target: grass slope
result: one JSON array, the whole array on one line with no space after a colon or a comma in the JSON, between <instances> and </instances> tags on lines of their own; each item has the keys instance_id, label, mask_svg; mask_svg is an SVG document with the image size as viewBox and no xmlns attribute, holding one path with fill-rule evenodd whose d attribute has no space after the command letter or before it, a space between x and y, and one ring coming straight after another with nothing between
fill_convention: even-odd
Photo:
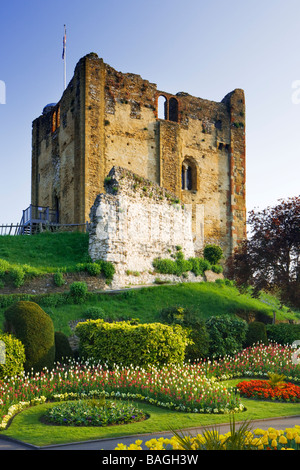
<instances>
[{"instance_id":1,"label":"grass slope","mask_svg":"<svg viewBox=\"0 0 300 470\"><path fill-rule=\"evenodd\" d=\"M56 233L44 232L33 236L0 236L0 258L5 260L12 264L27 265L40 269L43 272L54 272L58 269L64 268L68 271L74 271L76 264L86 260L88 256L88 234L77 232L58 232Z\"/></svg>"},{"instance_id":2,"label":"grass slope","mask_svg":"<svg viewBox=\"0 0 300 470\"><path fill-rule=\"evenodd\" d=\"M295 314L284 307L280 307L275 298L265 296L263 300L253 299L250 295L240 294L236 288L230 286L204 282L202 283L187 283L132 289L118 295L106 293L88 296L88 300L83 305L65 304L58 307L41 305L52 317L56 331L61 331L68 335L71 333L68 323L72 320L83 319L88 307L93 306L101 307L105 311L105 316L115 320L121 317L139 318L141 323L158 321L161 309L168 306L178 305L191 308L196 311L200 318L206 319L212 315L233 315L239 312L260 312L272 317L275 310L277 320L297 319L299 312ZM12 264L28 265L39 270L40 273L55 272L59 269L70 272L75 271L77 264L88 260L88 234L82 233L61 232L55 233L46 232L32 236L0 236L0 258L5 260ZM3 308L0 312L0 328L3 322Z\"/></svg>"},{"instance_id":3,"label":"grass slope","mask_svg":"<svg viewBox=\"0 0 300 470\"><path fill-rule=\"evenodd\" d=\"M297 319L297 315L286 308L279 309L277 305L269 305L257 299L253 299L250 295L242 294L234 287L205 282L201 283L184 283L176 285L151 287L136 289L117 294L111 294L107 293L91 295L85 303L79 305L69 304L43 309L52 317L56 331L63 331L66 335L70 334L68 323L73 320L85 318L85 313L89 307L100 307L104 313L104 318L115 320L122 318L138 318L141 323L155 322L159 320L159 314L162 308L176 305L193 309L199 317L205 320L211 316L234 315L238 312L259 312L272 318L275 310L277 320Z\"/></svg>"}]
</instances>

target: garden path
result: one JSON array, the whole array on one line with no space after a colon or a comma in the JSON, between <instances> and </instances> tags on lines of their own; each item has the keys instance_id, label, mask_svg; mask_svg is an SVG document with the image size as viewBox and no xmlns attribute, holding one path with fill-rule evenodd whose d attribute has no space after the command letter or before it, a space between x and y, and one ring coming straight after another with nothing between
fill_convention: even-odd
<instances>
[{"instance_id":1,"label":"garden path","mask_svg":"<svg viewBox=\"0 0 300 470\"><path fill-rule=\"evenodd\" d=\"M146 450L148 449L144 444L147 440L162 437L171 437L173 433L161 432L160 433L146 434L135 436L129 436L110 439L104 439L91 441L79 442L67 444L39 447L16 441L0 434L0 451L3 450L57 450L113 450L120 443L127 445L133 443L138 439L143 441L142 447ZM258 428L266 430L270 427L272 427L279 430L288 428L292 428L296 425L300 425L300 416L291 416L260 420L251 421L251 430ZM202 432L203 428L195 428L185 429L184 433L188 435L194 435ZM229 424L221 424L216 426L221 433L226 433L230 429ZM240 423L236 422L236 427L238 427Z\"/></svg>"}]
</instances>

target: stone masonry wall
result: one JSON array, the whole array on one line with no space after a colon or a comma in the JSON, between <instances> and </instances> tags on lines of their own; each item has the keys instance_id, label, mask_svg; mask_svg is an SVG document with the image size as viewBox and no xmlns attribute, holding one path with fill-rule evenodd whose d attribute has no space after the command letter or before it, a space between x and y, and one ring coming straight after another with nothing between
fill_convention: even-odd
<instances>
[{"instance_id":1,"label":"stone masonry wall","mask_svg":"<svg viewBox=\"0 0 300 470\"><path fill-rule=\"evenodd\" d=\"M205 245L211 243L220 244L226 258L246 236L245 123L245 99L243 90L237 89L227 94L220 102L202 99L181 91L175 94L160 91L156 85L136 74L118 72L95 54L91 53L80 59L76 67L72 78L58 103L33 122L32 139L32 204L58 209L61 223L84 223L88 221L91 208L98 194L104 193L104 179L113 166L125 168L174 194L191 214L195 254L201 256ZM164 119L159 111L159 102L161 98L166 99ZM189 175L189 184L183 184L183 174ZM58 116L57 125L52 125Z\"/></svg>"},{"instance_id":2,"label":"stone masonry wall","mask_svg":"<svg viewBox=\"0 0 300 470\"><path fill-rule=\"evenodd\" d=\"M120 167L113 167L106 179L106 194L101 194L97 196L90 215L91 220L89 254L93 260L102 259L112 262L117 270L113 281L120 285L125 285L128 281L127 276L129 271L149 274L153 269L152 263L154 259L159 257L172 259L170 255L176 251L176 246L181 246L186 259L194 256L194 251L191 221L191 213L187 211L176 196L152 182Z\"/></svg>"}]
</instances>

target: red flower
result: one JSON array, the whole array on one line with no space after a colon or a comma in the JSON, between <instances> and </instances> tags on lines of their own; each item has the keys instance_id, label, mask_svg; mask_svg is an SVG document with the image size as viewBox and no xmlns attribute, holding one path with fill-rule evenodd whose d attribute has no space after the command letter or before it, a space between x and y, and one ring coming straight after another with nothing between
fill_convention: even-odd
<instances>
[{"instance_id":1,"label":"red flower","mask_svg":"<svg viewBox=\"0 0 300 470\"><path fill-rule=\"evenodd\" d=\"M260 398L267 399L276 398L280 400L287 400L300 401L300 386L295 385L289 382L283 384L279 387L271 387L270 383L266 380L251 380L249 381L244 381L237 384L237 388L239 389L241 396L249 398Z\"/></svg>"}]
</instances>

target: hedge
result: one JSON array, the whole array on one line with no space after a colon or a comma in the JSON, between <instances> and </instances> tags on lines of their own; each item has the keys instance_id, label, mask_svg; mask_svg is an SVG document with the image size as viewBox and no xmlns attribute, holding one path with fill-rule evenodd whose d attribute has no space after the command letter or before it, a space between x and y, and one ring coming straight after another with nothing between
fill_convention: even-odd
<instances>
[{"instance_id":1,"label":"hedge","mask_svg":"<svg viewBox=\"0 0 300 470\"><path fill-rule=\"evenodd\" d=\"M25 350L24 346L21 341L16 338L12 335L5 333L0 333L1 360L0 363L0 381L6 377L11 377L22 374L24 370L25 356Z\"/></svg>"},{"instance_id":2,"label":"hedge","mask_svg":"<svg viewBox=\"0 0 300 470\"><path fill-rule=\"evenodd\" d=\"M133 366L162 365L172 363L183 363L185 354L185 349L189 342L187 332L179 325L170 326L157 323L132 325L127 322L119 322L111 323L105 322L101 319L97 319L79 323L76 328L76 333L80 340L80 345L79 352L82 357L95 359L107 364L110 367L114 365Z\"/></svg>"},{"instance_id":3,"label":"hedge","mask_svg":"<svg viewBox=\"0 0 300 470\"><path fill-rule=\"evenodd\" d=\"M268 340L278 343L282 345L291 345L295 341L300 341L300 324L279 323L279 324L266 325L267 333Z\"/></svg>"}]
</instances>

